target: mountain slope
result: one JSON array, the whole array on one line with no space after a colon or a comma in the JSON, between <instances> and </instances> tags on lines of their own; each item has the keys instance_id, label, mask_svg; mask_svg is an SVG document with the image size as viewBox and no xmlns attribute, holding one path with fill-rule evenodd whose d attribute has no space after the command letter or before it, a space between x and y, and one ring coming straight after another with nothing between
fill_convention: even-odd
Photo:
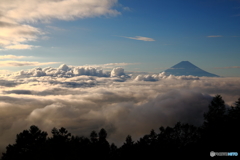
<instances>
[{"instance_id":1,"label":"mountain slope","mask_svg":"<svg viewBox=\"0 0 240 160\"><path fill-rule=\"evenodd\" d=\"M179 63L164 71L165 73L175 75L175 76L190 75L202 77L202 76L211 77L219 77L219 76L205 71L199 68L188 61L183 61Z\"/></svg>"}]
</instances>

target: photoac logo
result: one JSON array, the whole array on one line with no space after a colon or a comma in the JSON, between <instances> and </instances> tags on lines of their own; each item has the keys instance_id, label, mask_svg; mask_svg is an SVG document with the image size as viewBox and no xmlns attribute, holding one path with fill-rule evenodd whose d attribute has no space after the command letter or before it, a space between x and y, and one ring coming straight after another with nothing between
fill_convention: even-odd
<instances>
[{"instance_id":1,"label":"photoac logo","mask_svg":"<svg viewBox=\"0 0 240 160\"><path fill-rule=\"evenodd\" d=\"M211 157L218 156L238 156L238 152L217 152L211 151L210 154Z\"/></svg>"},{"instance_id":2,"label":"photoac logo","mask_svg":"<svg viewBox=\"0 0 240 160\"><path fill-rule=\"evenodd\" d=\"M214 157L215 156L215 152L213 151L211 151L210 154L211 157Z\"/></svg>"}]
</instances>

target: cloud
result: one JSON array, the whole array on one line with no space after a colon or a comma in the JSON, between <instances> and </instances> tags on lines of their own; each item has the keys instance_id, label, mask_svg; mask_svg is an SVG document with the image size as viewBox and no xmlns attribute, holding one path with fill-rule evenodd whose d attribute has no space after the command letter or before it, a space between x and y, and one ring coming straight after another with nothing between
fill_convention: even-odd
<instances>
[{"instance_id":1,"label":"cloud","mask_svg":"<svg viewBox=\"0 0 240 160\"><path fill-rule=\"evenodd\" d=\"M23 44L16 44L12 45L9 45L4 48L7 49L16 49L20 50L25 49L30 49L38 47L38 46L29 45Z\"/></svg>"},{"instance_id":2,"label":"cloud","mask_svg":"<svg viewBox=\"0 0 240 160\"><path fill-rule=\"evenodd\" d=\"M221 35L211 35L206 37L210 38L213 38L224 37Z\"/></svg>"},{"instance_id":3,"label":"cloud","mask_svg":"<svg viewBox=\"0 0 240 160\"><path fill-rule=\"evenodd\" d=\"M1 57L0 55L0 59L16 59L29 58L27 56L23 56L9 55L2 55Z\"/></svg>"},{"instance_id":4,"label":"cloud","mask_svg":"<svg viewBox=\"0 0 240 160\"><path fill-rule=\"evenodd\" d=\"M164 72L161 73L157 75L158 74L148 75L139 75L133 80L138 81L157 81L165 79L169 79L169 80L173 79L188 80L198 80L201 78L194 76L189 75L187 76L179 76L169 75Z\"/></svg>"},{"instance_id":5,"label":"cloud","mask_svg":"<svg viewBox=\"0 0 240 160\"><path fill-rule=\"evenodd\" d=\"M123 75L125 75L124 70L123 68L117 67L119 68L114 68L111 72L111 77L125 76Z\"/></svg>"},{"instance_id":6,"label":"cloud","mask_svg":"<svg viewBox=\"0 0 240 160\"><path fill-rule=\"evenodd\" d=\"M112 68L117 66L118 67L122 67L132 65L137 65L141 63L126 63L122 62L124 63L109 63L101 65L99 65L99 67L104 68Z\"/></svg>"},{"instance_id":7,"label":"cloud","mask_svg":"<svg viewBox=\"0 0 240 160\"><path fill-rule=\"evenodd\" d=\"M106 129L109 136L107 140L121 146L127 135L131 135L135 141L141 136L148 133L153 129L158 132L159 126L172 126L179 121L192 124L199 125L203 122L203 113L207 111L208 106L213 96L220 93L228 106L234 103L240 96L240 81L239 77L232 78L212 77L205 77L177 76L165 75L164 73L152 75L139 75L140 79L135 77L127 76L126 71L122 68L113 68L111 72L107 73L97 68L77 66L70 66L63 64L56 68L49 67L43 68L38 67L29 70L25 70L9 74L1 77L0 82L0 115L2 123L0 123L0 151L3 151L8 144L13 144L17 133L29 128L32 124L36 125L41 129L50 133L53 127L66 127L73 135L81 135L88 136L92 130Z\"/></svg>"},{"instance_id":8,"label":"cloud","mask_svg":"<svg viewBox=\"0 0 240 160\"><path fill-rule=\"evenodd\" d=\"M139 36L131 37L127 37L121 36L122 37L130 39L138 40L145 41L156 41L152 38L145 37Z\"/></svg>"},{"instance_id":9,"label":"cloud","mask_svg":"<svg viewBox=\"0 0 240 160\"><path fill-rule=\"evenodd\" d=\"M46 27L56 31L62 31L60 32L65 31L67 30L54 26L46 26Z\"/></svg>"},{"instance_id":10,"label":"cloud","mask_svg":"<svg viewBox=\"0 0 240 160\"><path fill-rule=\"evenodd\" d=\"M35 62L21 61L0 61L0 65L5 67L6 66L35 66L46 65L60 63L58 62Z\"/></svg>"},{"instance_id":11,"label":"cloud","mask_svg":"<svg viewBox=\"0 0 240 160\"><path fill-rule=\"evenodd\" d=\"M112 9L113 6L117 4L117 0L82 0L78 1L74 0L46 0L41 1L37 0L14 0L10 2L8 1L3 1L0 8L4 14L3 16L14 20L18 22L27 21L33 21L31 22L40 21L44 21L52 19L69 20L73 20L77 18L87 18L106 15L115 16L121 14L116 10Z\"/></svg>"},{"instance_id":12,"label":"cloud","mask_svg":"<svg viewBox=\"0 0 240 160\"><path fill-rule=\"evenodd\" d=\"M38 28L28 25L25 23L42 22L48 22L54 19L65 20L72 20L85 18L89 18L103 16L116 16L122 13L112 8L119 2L116 0L60 0L12 0L10 1L1 1L0 10L1 15L0 18L0 30L1 28L0 37L0 46L3 49L30 49L36 47L25 43L37 40L40 36L46 34Z\"/></svg>"},{"instance_id":13,"label":"cloud","mask_svg":"<svg viewBox=\"0 0 240 160\"><path fill-rule=\"evenodd\" d=\"M215 69L236 69L240 68L240 66L232 66L228 67L215 67Z\"/></svg>"},{"instance_id":14,"label":"cloud","mask_svg":"<svg viewBox=\"0 0 240 160\"><path fill-rule=\"evenodd\" d=\"M123 7L123 10L126 11L133 11L128 7Z\"/></svg>"},{"instance_id":15,"label":"cloud","mask_svg":"<svg viewBox=\"0 0 240 160\"><path fill-rule=\"evenodd\" d=\"M22 25L13 23L11 27L9 27L5 25L0 25L1 32L0 33L0 47L2 47L4 49L30 49L34 47L35 46L24 44L22 43L26 43L30 41L35 41L38 37L40 35L44 34L43 32L36 28L28 25ZM10 24L11 23L7 24L10 25Z\"/></svg>"},{"instance_id":16,"label":"cloud","mask_svg":"<svg viewBox=\"0 0 240 160\"><path fill-rule=\"evenodd\" d=\"M0 86L11 87L15 87L15 86L19 84L17 83L16 83L13 81L5 80L1 80L0 78Z\"/></svg>"},{"instance_id":17,"label":"cloud","mask_svg":"<svg viewBox=\"0 0 240 160\"><path fill-rule=\"evenodd\" d=\"M12 72L8 70L0 70L0 77L2 73L3 74L10 74Z\"/></svg>"},{"instance_id":18,"label":"cloud","mask_svg":"<svg viewBox=\"0 0 240 160\"><path fill-rule=\"evenodd\" d=\"M239 17L240 15L240 14L236 14L231 17Z\"/></svg>"}]
</instances>

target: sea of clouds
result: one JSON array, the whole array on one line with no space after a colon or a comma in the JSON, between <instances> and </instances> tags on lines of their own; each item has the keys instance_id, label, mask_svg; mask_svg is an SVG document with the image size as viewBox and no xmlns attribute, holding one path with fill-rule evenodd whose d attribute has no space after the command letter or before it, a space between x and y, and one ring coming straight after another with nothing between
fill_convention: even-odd
<instances>
[{"instance_id":1,"label":"sea of clouds","mask_svg":"<svg viewBox=\"0 0 240 160\"><path fill-rule=\"evenodd\" d=\"M149 133L152 128L158 131L159 126L171 126L178 122L189 123L200 126L203 121L203 113L207 111L210 102L213 96L219 93L230 107L240 96L240 78L219 77L217 78L203 77L166 75L165 73L146 75L129 74L122 68L114 68L110 71L105 71L95 67L68 66L64 64L56 68L49 67L43 68L34 68L30 70L21 71L5 75L0 75L0 152L4 151L7 145L14 143L17 133L21 132L25 129L29 129L30 125L36 125L42 130L47 131L51 136L51 129L54 127L58 128L64 127L70 132L75 135L81 135L88 136L92 130L98 131L102 128L106 128L108 135L108 141L121 146L127 135L131 135L135 141L142 135Z\"/></svg>"}]
</instances>

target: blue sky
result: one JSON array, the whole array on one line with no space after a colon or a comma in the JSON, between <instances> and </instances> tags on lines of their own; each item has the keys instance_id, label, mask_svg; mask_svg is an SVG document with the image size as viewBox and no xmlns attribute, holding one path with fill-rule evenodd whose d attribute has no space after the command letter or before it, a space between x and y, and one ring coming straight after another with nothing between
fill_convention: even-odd
<instances>
[{"instance_id":1,"label":"blue sky","mask_svg":"<svg viewBox=\"0 0 240 160\"><path fill-rule=\"evenodd\" d=\"M187 60L201 68L212 73L222 76L240 76L240 28L240 0L234 0L140 0L64 0L60 1L52 0L45 1L31 0L19 1L21 0L13 0L12 3L6 2L1 2L0 9L2 14L0 18L0 58L1 72L15 71L37 67L42 67L51 66L56 67L63 63L76 66L89 65L100 65L112 63L116 66L123 66L126 71L141 71L158 73L172 66L181 61Z\"/></svg>"}]
</instances>

